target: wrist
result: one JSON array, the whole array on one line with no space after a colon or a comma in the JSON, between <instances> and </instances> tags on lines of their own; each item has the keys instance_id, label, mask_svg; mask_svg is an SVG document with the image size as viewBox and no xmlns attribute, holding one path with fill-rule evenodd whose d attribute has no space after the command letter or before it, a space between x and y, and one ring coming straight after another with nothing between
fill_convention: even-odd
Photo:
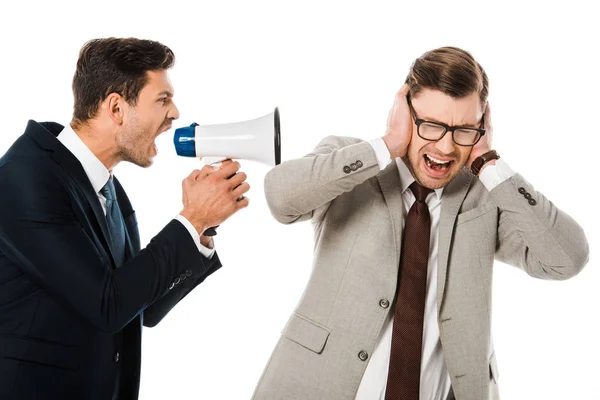
<instances>
[{"instance_id":1,"label":"wrist","mask_svg":"<svg viewBox=\"0 0 600 400\"><path fill-rule=\"evenodd\" d=\"M481 172L486 166L491 165L495 165L496 161L501 156L494 150L490 150L474 158L472 162L470 167L471 171L475 176L479 176Z\"/></svg>"},{"instance_id":2,"label":"wrist","mask_svg":"<svg viewBox=\"0 0 600 400\"><path fill-rule=\"evenodd\" d=\"M212 237L203 235L200 235L200 243L205 247L212 250L213 248L213 242Z\"/></svg>"},{"instance_id":3,"label":"wrist","mask_svg":"<svg viewBox=\"0 0 600 400\"><path fill-rule=\"evenodd\" d=\"M184 208L180 213L180 215L187 219L194 227L198 233L201 238L203 233L207 228L208 228L204 222L204 221L196 217L196 213L188 209Z\"/></svg>"},{"instance_id":4,"label":"wrist","mask_svg":"<svg viewBox=\"0 0 600 400\"><path fill-rule=\"evenodd\" d=\"M484 164L479 171L479 177L483 171L489 166L496 165L496 160L492 160Z\"/></svg>"}]
</instances>

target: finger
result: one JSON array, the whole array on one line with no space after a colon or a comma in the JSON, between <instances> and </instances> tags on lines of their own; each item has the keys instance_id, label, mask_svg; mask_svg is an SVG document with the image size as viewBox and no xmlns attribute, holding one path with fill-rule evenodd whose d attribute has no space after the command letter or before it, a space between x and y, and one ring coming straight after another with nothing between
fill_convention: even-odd
<instances>
[{"instance_id":1,"label":"finger","mask_svg":"<svg viewBox=\"0 0 600 400\"><path fill-rule=\"evenodd\" d=\"M487 129L491 129L491 111L490 107L489 102L486 104L484 122L486 130Z\"/></svg>"},{"instance_id":2,"label":"finger","mask_svg":"<svg viewBox=\"0 0 600 400\"><path fill-rule=\"evenodd\" d=\"M188 175L187 179L195 180L202 172L201 170L195 169Z\"/></svg>"},{"instance_id":3,"label":"finger","mask_svg":"<svg viewBox=\"0 0 600 400\"><path fill-rule=\"evenodd\" d=\"M243 197L239 200L238 200L236 204L237 204L238 209L241 209L246 208L249 204L249 200L247 197Z\"/></svg>"},{"instance_id":4,"label":"finger","mask_svg":"<svg viewBox=\"0 0 600 400\"><path fill-rule=\"evenodd\" d=\"M404 84L401 89L397 92L396 100L394 105L394 109L395 108L401 107L400 108L408 107L408 101L407 97L409 93L409 88L407 84Z\"/></svg>"},{"instance_id":5,"label":"finger","mask_svg":"<svg viewBox=\"0 0 600 400\"><path fill-rule=\"evenodd\" d=\"M232 188L234 188L238 186L248 178L244 172L237 172L233 177L229 178L229 181Z\"/></svg>"},{"instance_id":6,"label":"finger","mask_svg":"<svg viewBox=\"0 0 600 400\"><path fill-rule=\"evenodd\" d=\"M409 92L409 88L408 84L405 83L400 89L397 93L397 97L404 96L402 97L406 97L407 96Z\"/></svg>"},{"instance_id":7,"label":"finger","mask_svg":"<svg viewBox=\"0 0 600 400\"><path fill-rule=\"evenodd\" d=\"M219 171L215 172L217 173L222 177L226 178L226 179L233 175L238 171L240 167L240 163L236 161L231 161L233 162L227 163L222 165Z\"/></svg>"},{"instance_id":8,"label":"finger","mask_svg":"<svg viewBox=\"0 0 600 400\"><path fill-rule=\"evenodd\" d=\"M208 175L212 174L215 170L215 168L211 166L207 165L205 165L193 179L197 181L207 177Z\"/></svg>"},{"instance_id":9,"label":"finger","mask_svg":"<svg viewBox=\"0 0 600 400\"><path fill-rule=\"evenodd\" d=\"M244 182L232 191L233 196L236 198L238 198L242 196L249 191L250 187L250 185L246 182Z\"/></svg>"}]
</instances>

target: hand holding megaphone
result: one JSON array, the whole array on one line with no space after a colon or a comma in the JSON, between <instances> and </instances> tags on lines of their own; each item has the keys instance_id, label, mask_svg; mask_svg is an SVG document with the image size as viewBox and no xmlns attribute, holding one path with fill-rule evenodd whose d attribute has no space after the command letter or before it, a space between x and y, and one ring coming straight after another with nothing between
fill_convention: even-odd
<instances>
[{"instance_id":1,"label":"hand holding megaphone","mask_svg":"<svg viewBox=\"0 0 600 400\"><path fill-rule=\"evenodd\" d=\"M186 157L199 157L207 166L229 159L243 159L257 161L270 166L278 165L281 161L281 145L279 111L276 107L274 112L262 117L247 121L214 125L201 125L194 123L187 127L175 129L174 142L177 154ZM207 237L216 235L215 226L203 232Z\"/></svg>"},{"instance_id":2,"label":"hand holding megaphone","mask_svg":"<svg viewBox=\"0 0 600 400\"><path fill-rule=\"evenodd\" d=\"M186 218L196 229L199 233L205 235L208 228L217 226L241 209L247 207L249 201L244 195L250 188L249 184L245 181L247 177L244 172L239 172L240 164L234 161L225 161L218 169L211 166L205 166L200 170L194 170L183 182L183 202L184 208L180 214Z\"/></svg>"}]
</instances>

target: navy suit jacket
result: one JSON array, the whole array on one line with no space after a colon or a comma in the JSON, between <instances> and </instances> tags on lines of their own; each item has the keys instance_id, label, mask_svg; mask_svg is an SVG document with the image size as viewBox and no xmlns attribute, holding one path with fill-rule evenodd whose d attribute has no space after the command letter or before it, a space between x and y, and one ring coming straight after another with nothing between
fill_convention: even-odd
<instances>
[{"instance_id":1,"label":"navy suit jacket","mask_svg":"<svg viewBox=\"0 0 600 400\"><path fill-rule=\"evenodd\" d=\"M101 205L80 163L56 138L63 127L58 124L29 121L27 128L0 160L0 400L13 399L39 400L44 399L111 400L116 389L120 400L138 399L142 326L154 326L186 295L221 265L216 253L210 260L202 256L187 230L180 222L173 220L141 251L135 213L121 185L114 179L118 201L125 221L127 234L127 262L117 269L107 237L108 228ZM114 389L118 373L120 388Z\"/></svg>"}]
</instances>

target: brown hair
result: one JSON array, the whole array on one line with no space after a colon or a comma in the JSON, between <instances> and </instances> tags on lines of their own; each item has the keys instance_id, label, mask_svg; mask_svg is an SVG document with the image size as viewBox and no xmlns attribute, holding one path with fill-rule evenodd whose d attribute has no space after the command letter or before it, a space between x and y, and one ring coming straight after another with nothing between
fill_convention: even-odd
<instances>
[{"instance_id":1,"label":"brown hair","mask_svg":"<svg viewBox=\"0 0 600 400\"><path fill-rule=\"evenodd\" d=\"M74 110L72 123L76 126L96 116L100 105L111 93L118 93L130 104L135 105L140 92L147 82L147 72L168 69L174 64L175 58L174 53L166 46L158 42L133 38L106 38L91 40L84 44L80 51L72 86L74 98Z\"/></svg>"},{"instance_id":2,"label":"brown hair","mask_svg":"<svg viewBox=\"0 0 600 400\"><path fill-rule=\"evenodd\" d=\"M488 94L488 79L484 70L469 52L455 47L441 47L425 53L414 61L405 82L409 85L409 93L411 97L415 96L424 88L438 90L454 98L462 98L474 93L478 93L483 108L486 105Z\"/></svg>"}]
</instances>

